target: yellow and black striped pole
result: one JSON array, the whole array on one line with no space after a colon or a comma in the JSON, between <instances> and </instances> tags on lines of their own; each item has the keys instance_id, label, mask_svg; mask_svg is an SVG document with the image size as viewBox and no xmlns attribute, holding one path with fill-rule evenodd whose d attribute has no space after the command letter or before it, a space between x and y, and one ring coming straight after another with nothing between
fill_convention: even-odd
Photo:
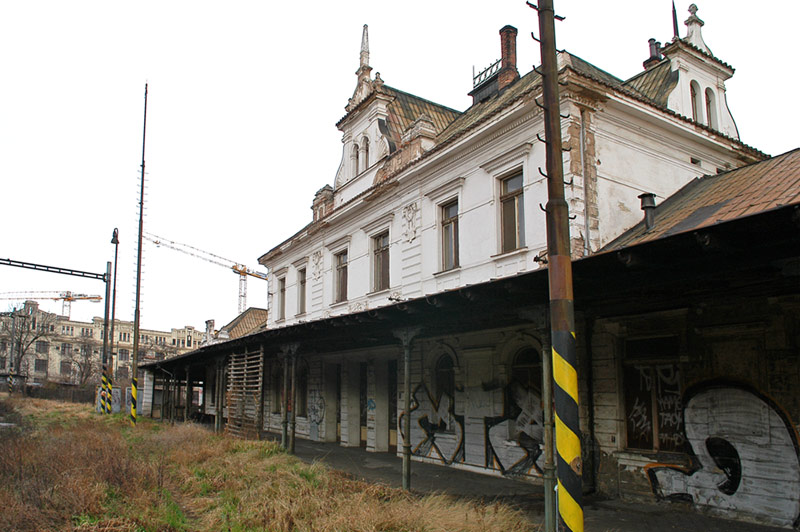
<instances>
[{"instance_id":1,"label":"yellow and black striped pole","mask_svg":"<svg viewBox=\"0 0 800 532\"><path fill-rule=\"evenodd\" d=\"M108 390L107 369L104 363L103 370L101 379L100 398L100 412L103 414L107 413L108 410L107 405L107 388Z\"/></svg>"},{"instance_id":2,"label":"yellow and black striped pole","mask_svg":"<svg viewBox=\"0 0 800 532\"><path fill-rule=\"evenodd\" d=\"M542 81L548 188L548 200L546 208L553 378L555 383L554 389L558 492L558 511L562 530L570 532L584 532L584 523L581 499L582 489L582 471L578 405L578 381L575 344L572 276L569 231L569 213L564 191L560 104L558 92L558 72L556 52L553 0L539 0L538 7L528 3L538 11L542 65L541 69Z\"/></svg>"},{"instance_id":3,"label":"yellow and black striped pole","mask_svg":"<svg viewBox=\"0 0 800 532\"><path fill-rule=\"evenodd\" d=\"M136 424L137 408L137 390L138 380L135 375L134 375L131 381L131 400L130 421L133 426L137 425Z\"/></svg>"},{"instance_id":4,"label":"yellow and black striped pole","mask_svg":"<svg viewBox=\"0 0 800 532\"><path fill-rule=\"evenodd\" d=\"M107 407L106 409L106 413L111 414L113 410L113 380L111 376L111 370L107 374L107 384L106 403Z\"/></svg>"}]
</instances>

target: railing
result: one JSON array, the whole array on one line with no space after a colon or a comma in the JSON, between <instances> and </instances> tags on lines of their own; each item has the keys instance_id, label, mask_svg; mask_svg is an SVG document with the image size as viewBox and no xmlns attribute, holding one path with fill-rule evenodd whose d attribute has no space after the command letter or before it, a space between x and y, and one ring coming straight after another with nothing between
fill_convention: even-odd
<instances>
[{"instance_id":1,"label":"railing","mask_svg":"<svg viewBox=\"0 0 800 532\"><path fill-rule=\"evenodd\" d=\"M481 71L476 75L474 73L474 68L473 71L473 89L479 85L494 74L499 71L501 63L501 59L499 59L490 65L485 69Z\"/></svg>"}]
</instances>

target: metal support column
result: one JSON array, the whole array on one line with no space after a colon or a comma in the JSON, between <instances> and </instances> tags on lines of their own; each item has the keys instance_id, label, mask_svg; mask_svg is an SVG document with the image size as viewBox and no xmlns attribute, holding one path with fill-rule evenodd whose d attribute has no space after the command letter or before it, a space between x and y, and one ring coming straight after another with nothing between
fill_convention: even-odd
<instances>
[{"instance_id":1,"label":"metal support column","mask_svg":"<svg viewBox=\"0 0 800 532\"><path fill-rule=\"evenodd\" d=\"M402 488L405 490L410 490L411 469L411 417L410 413L411 407L411 347L414 337L418 335L421 329L419 328L408 328L393 331L394 336L402 342L404 355L404 399L403 422L402 438L403 442L402 465Z\"/></svg>"},{"instance_id":2,"label":"metal support column","mask_svg":"<svg viewBox=\"0 0 800 532\"><path fill-rule=\"evenodd\" d=\"M545 458L543 475L545 514L545 525L544 532L556 532L556 468L554 458L554 439L552 371L551 345L548 337L542 344L542 362L543 384L542 391L544 434L544 448Z\"/></svg>"},{"instance_id":3,"label":"metal support column","mask_svg":"<svg viewBox=\"0 0 800 532\"><path fill-rule=\"evenodd\" d=\"M291 415L290 422L291 428L289 434L289 453L294 454L295 450L296 423L297 387L297 355L292 353L291 362Z\"/></svg>"},{"instance_id":4,"label":"metal support column","mask_svg":"<svg viewBox=\"0 0 800 532\"><path fill-rule=\"evenodd\" d=\"M281 446L284 450L288 448L288 420L289 398L289 354L284 353L282 357L283 363L283 383L282 406L282 423Z\"/></svg>"},{"instance_id":5,"label":"metal support column","mask_svg":"<svg viewBox=\"0 0 800 532\"><path fill-rule=\"evenodd\" d=\"M184 417L184 423L189 421L191 407L192 397L192 388L190 378L190 367L187 366L186 370L185 387L185 394Z\"/></svg>"}]
</instances>

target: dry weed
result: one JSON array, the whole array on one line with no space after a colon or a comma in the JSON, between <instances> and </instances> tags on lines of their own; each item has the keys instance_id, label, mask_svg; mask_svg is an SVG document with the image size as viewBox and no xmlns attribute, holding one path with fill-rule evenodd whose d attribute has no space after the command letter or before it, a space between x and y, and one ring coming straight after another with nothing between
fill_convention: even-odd
<instances>
[{"instance_id":1,"label":"dry weed","mask_svg":"<svg viewBox=\"0 0 800 532\"><path fill-rule=\"evenodd\" d=\"M39 400L17 402L20 410L31 418L35 426L24 435L8 436L0 460L0 530L75 530L79 531L188 530L194 531L247 530L339 532L420 531L512 532L531 529L530 523L517 511L503 505L485 506L440 495L418 498L398 489L356 481L319 463L305 464L281 451L276 443L234 440L213 435L204 428L190 424L169 427L144 420L132 431L122 416L100 416L72 405Z\"/></svg>"}]
</instances>

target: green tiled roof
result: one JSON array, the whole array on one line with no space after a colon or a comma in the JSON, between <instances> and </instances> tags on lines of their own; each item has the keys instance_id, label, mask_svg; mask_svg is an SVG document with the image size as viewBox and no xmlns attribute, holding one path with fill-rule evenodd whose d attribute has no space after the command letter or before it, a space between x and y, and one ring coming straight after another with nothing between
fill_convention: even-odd
<instances>
[{"instance_id":1,"label":"green tiled roof","mask_svg":"<svg viewBox=\"0 0 800 532\"><path fill-rule=\"evenodd\" d=\"M666 107L669 95L678 83L678 71L671 71L670 62L668 59L663 59L658 65L640 73L625 81L623 85L637 92L646 98L652 101L659 106Z\"/></svg>"},{"instance_id":2,"label":"green tiled roof","mask_svg":"<svg viewBox=\"0 0 800 532\"><path fill-rule=\"evenodd\" d=\"M437 133L441 132L462 113L453 109L443 106L388 86L384 85L381 91L395 98L388 106L387 124L391 135L398 145L404 131L422 115L427 115L432 121Z\"/></svg>"}]
</instances>

